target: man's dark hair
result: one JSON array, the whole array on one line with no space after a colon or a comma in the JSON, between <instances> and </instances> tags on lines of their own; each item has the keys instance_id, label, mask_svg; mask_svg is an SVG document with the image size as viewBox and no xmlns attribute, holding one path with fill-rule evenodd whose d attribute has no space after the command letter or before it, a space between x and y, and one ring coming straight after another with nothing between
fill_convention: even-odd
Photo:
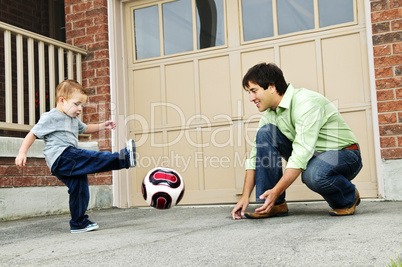
<instances>
[{"instance_id":1,"label":"man's dark hair","mask_svg":"<svg viewBox=\"0 0 402 267\"><path fill-rule=\"evenodd\" d=\"M279 95L283 95L285 93L288 86L283 75L282 71L279 67L272 63L260 63L250 68L243 78L243 87L246 91L248 88L249 82L255 83L266 90L270 86L275 85L277 91Z\"/></svg>"}]
</instances>

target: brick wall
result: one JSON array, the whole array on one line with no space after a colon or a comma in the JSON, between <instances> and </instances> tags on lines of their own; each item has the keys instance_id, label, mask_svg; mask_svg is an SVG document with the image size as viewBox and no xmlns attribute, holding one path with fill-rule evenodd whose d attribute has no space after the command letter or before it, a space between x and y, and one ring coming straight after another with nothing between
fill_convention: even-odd
<instances>
[{"instance_id":1,"label":"brick wall","mask_svg":"<svg viewBox=\"0 0 402 267\"><path fill-rule=\"evenodd\" d=\"M383 159L398 159L402 158L402 64L402 0L371 0L371 13L374 53L375 74L379 117L380 131L381 154Z\"/></svg>"},{"instance_id":2,"label":"brick wall","mask_svg":"<svg viewBox=\"0 0 402 267\"><path fill-rule=\"evenodd\" d=\"M83 60L82 64L83 74L83 86L90 90L89 105L84 111L83 121L86 123L98 123L110 119L110 96L109 63L108 36L107 0L89 0L85 1L71 0L65 0L66 36L66 42L70 44L86 50L88 54ZM88 139L92 141L98 141L100 150L111 150L111 146L110 131L102 131L91 135ZM89 178L90 184L112 184L112 172L96 174Z\"/></svg>"}]
</instances>

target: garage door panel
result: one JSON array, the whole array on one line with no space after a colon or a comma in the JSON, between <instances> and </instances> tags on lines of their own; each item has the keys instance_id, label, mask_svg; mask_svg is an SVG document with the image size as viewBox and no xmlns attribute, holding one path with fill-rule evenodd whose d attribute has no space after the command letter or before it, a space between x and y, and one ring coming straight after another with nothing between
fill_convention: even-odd
<instances>
[{"instance_id":1,"label":"garage door panel","mask_svg":"<svg viewBox=\"0 0 402 267\"><path fill-rule=\"evenodd\" d=\"M226 120L225 116L230 118L232 113L231 98L229 57L227 55L222 57L210 58L204 59L199 61L199 84L201 108L201 114L207 117L212 122Z\"/></svg>"},{"instance_id":2,"label":"garage door panel","mask_svg":"<svg viewBox=\"0 0 402 267\"><path fill-rule=\"evenodd\" d=\"M167 125L171 127L176 126L184 125L188 119L195 115L196 115L194 72L194 65L192 61L191 62L187 62L168 65L166 67L165 74L167 110Z\"/></svg>"},{"instance_id":3,"label":"garage door panel","mask_svg":"<svg viewBox=\"0 0 402 267\"><path fill-rule=\"evenodd\" d=\"M364 91L365 82L364 81L363 72L364 68L361 53L362 46L360 42L360 33L324 39L322 41L322 48L323 66L324 78L325 96L331 100L338 99L341 107L365 102Z\"/></svg>"},{"instance_id":4,"label":"garage door panel","mask_svg":"<svg viewBox=\"0 0 402 267\"><path fill-rule=\"evenodd\" d=\"M232 126L225 126L221 127L211 127L210 129L201 131L204 145L202 158L203 164L205 186L205 190L230 188L234 189L236 186L236 176L234 170L234 148L232 143L233 137L233 130Z\"/></svg>"},{"instance_id":5,"label":"garage door panel","mask_svg":"<svg viewBox=\"0 0 402 267\"><path fill-rule=\"evenodd\" d=\"M138 89L134 90L130 90L134 104L135 105L129 104L130 113L143 118L145 120L136 120L133 127L137 130L147 131L152 125L161 127L162 123L162 113L165 109L161 105L162 101L161 88L160 69L158 66L154 68L150 68L132 71L132 81L133 87ZM147 123L140 123L143 121Z\"/></svg>"},{"instance_id":6,"label":"garage door panel","mask_svg":"<svg viewBox=\"0 0 402 267\"><path fill-rule=\"evenodd\" d=\"M296 88L306 88L315 91L319 92L318 84L317 61L316 54L316 50L315 41L300 43L280 47L280 60L281 68L285 76L285 80L290 83Z\"/></svg>"}]
</instances>

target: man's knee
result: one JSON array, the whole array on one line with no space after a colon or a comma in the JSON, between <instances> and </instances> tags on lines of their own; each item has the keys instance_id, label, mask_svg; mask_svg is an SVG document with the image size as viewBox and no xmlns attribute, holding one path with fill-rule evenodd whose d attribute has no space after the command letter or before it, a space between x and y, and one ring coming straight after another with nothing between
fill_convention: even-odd
<instances>
[{"instance_id":1,"label":"man's knee","mask_svg":"<svg viewBox=\"0 0 402 267\"><path fill-rule=\"evenodd\" d=\"M271 140L273 140L273 138L276 133L276 131L279 131L277 127L274 125L270 124L266 124L259 129L256 136L256 140L257 144L261 144L269 142Z\"/></svg>"}]
</instances>

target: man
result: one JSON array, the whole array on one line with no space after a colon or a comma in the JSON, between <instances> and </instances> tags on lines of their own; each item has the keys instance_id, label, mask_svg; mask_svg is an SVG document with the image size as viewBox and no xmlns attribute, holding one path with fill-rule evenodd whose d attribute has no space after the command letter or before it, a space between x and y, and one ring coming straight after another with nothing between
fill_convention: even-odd
<instances>
[{"instance_id":1,"label":"man","mask_svg":"<svg viewBox=\"0 0 402 267\"><path fill-rule=\"evenodd\" d=\"M301 173L302 180L309 188L323 197L332 209L329 213L336 216L352 215L360 201L359 193L351 181L358 174L362 167L361 157L356 138L335 107L330 101L320 94L306 89L296 89L285 81L282 71L274 63L267 64L263 63L254 66L246 74L243 79L243 86L250 96L250 101L254 103L259 111L265 113L260 121L258 131L249 158L246 162L246 173L242 197L231 212L233 219L249 218L256 219L288 215L288 209L285 199L285 191ZM263 205L251 213L245 212L249 202L249 196L256 185L256 196L258 201L264 201ZM282 172L282 156L287 162L285 172Z\"/></svg>"}]
</instances>

